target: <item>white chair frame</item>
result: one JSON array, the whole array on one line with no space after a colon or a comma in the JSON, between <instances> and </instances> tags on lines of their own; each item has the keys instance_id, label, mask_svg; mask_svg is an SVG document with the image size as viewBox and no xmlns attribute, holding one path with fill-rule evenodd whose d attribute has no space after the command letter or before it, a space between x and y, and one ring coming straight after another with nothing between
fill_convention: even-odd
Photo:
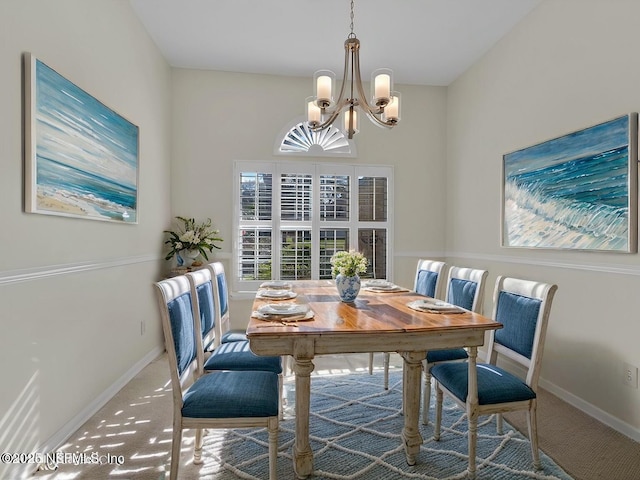
<instances>
[{"instance_id":1,"label":"white chair frame","mask_svg":"<svg viewBox=\"0 0 640 480\"><path fill-rule=\"evenodd\" d=\"M435 289L434 298L441 299L442 286L444 285L443 276L444 271L446 268L446 263L444 262L422 259L420 259L417 263L413 289L415 292L416 290L419 274L422 271L429 271L437 273L438 277L436 282ZM383 355L384 381L384 389L388 391L389 383L389 374L390 352L384 352ZM369 374L373 374L373 366L374 354L373 352L369 354Z\"/></svg>"},{"instance_id":2,"label":"white chair frame","mask_svg":"<svg viewBox=\"0 0 640 480\"><path fill-rule=\"evenodd\" d=\"M449 302L449 295L452 279L458 279L472 281L476 283L476 289L471 309L475 313L483 314L484 295L486 280L488 276L488 271L479 269L452 266L449 270L447 278L446 287L445 300ZM424 378L423 409L422 422L427 426L429 419L429 414L431 394L431 376L430 371L432 366L438 362L428 363L425 358L423 362Z\"/></svg>"},{"instance_id":3,"label":"white chair frame","mask_svg":"<svg viewBox=\"0 0 640 480\"><path fill-rule=\"evenodd\" d=\"M214 308L214 328L216 336L220 334L221 330L216 327L220 322L221 309L220 304L220 296L217 286L217 280L213 269L201 269L187 273L186 276L189 282L193 303L193 312L196 332L201 332L201 323L200 310L199 306L197 288L205 283L211 282L213 290ZM199 359L198 366L198 375L214 372L209 370L204 370L203 366L207 352L203 348L206 343L207 334L204 338L200 335L196 335L196 342L197 354ZM284 365L282 373L278 374L279 384L280 411L279 415L282 420L283 417L284 387L283 373L284 375ZM220 346L220 342L214 342L216 348ZM227 309L226 315L228 320L228 313L229 309ZM282 359L283 364L285 359Z\"/></svg>"},{"instance_id":4,"label":"white chair frame","mask_svg":"<svg viewBox=\"0 0 640 480\"><path fill-rule=\"evenodd\" d=\"M193 459L194 464L202 463L201 455L203 439L203 429L224 428L224 429L258 427L266 427L268 431L269 443L269 480L277 480L277 455L279 420L279 416L261 417L215 418L191 418L182 416L183 396L184 389L199 378L198 371L202 368L196 356L185 369L182 375L179 375L172 330L167 306L170 301L190 291L190 284L186 276L179 276L160 281L154 284L156 290L164 334L165 342L171 374L171 380L173 400L173 428L170 471L170 480L176 480L178 476L182 438L182 429L196 429L196 434Z\"/></svg>"},{"instance_id":5,"label":"white chair frame","mask_svg":"<svg viewBox=\"0 0 640 480\"><path fill-rule=\"evenodd\" d=\"M226 281L226 276L223 264L219 262L208 263L206 267L211 271L214 293L214 301L217 309L216 316L216 335L217 339L214 344L214 348L218 346L222 340L225 333L231 330L230 309L228 294L229 283L227 281L227 291L225 294L224 302L227 306L226 312L222 312L222 294L218 288L217 277L220 275L225 275L225 279Z\"/></svg>"},{"instance_id":6,"label":"white chair frame","mask_svg":"<svg viewBox=\"0 0 640 480\"><path fill-rule=\"evenodd\" d=\"M493 298L493 318L497 317L498 299L500 292L508 292L527 297L541 300L530 359L502 345L495 341L495 330L491 330L487 354L488 364L495 365L499 353L528 369L524 382L535 392L537 391L545 339L550 310L557 286L539 282L500 276L496 282ZM502 426L501 417L502 413L521 410L526 410L529 414L527 418L529 439L531 446L534 467L539 470L540 464L537 430L537 421L536 414L537 404L536 397L530 400L495 404L479 405L478 398L467 398L465 402L461 401L439 383L436 384L437 392L436 421L434 431L434 438L437 442L440 438L443 394L446 394L462 407L466 409L468 420L468 478L475 479L476 473L476 452L478 417L482 415L497 414L497 428L500 433Z\"/></svg>"}]
</instances>

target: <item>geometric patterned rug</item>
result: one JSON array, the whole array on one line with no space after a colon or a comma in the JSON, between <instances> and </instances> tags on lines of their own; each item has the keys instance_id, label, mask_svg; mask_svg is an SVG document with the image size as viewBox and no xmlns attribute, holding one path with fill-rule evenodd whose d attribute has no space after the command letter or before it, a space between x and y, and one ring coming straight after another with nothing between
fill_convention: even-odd
<instances>
[{"instance_id":1,"label":"geometric patterned rug","mask_svg":"<svg viewBox=\"0 0 640 480\"><path fill-rule=\"evenodd\" d=\"M390 371L389 390L384 390L382 372L339 375L312 376L310 433L314 459L314 472L310 479L352 480L357 479L400 479L455 480L466 478L467 456L467 429L466 414L447 398L443 406L441 441L437 442L433 440L433 424L419 426L424 441L414 467L407 465L400 437L403 421L401 410L401 371ZM541 452L542 470L533 470L529 440L505 421L502 435L497 434L494 416L480 417L477 446L477 479L498 480L552 479L571 480L569 476L545 454ZM202 457L204 463L198 466L190 465L182 474L196 473L199 479L233 480L244 479L265 480L268 476L267 436L265 429L244 429L230 431L211 430L205 437ZM284 420L280 422L278 465L278 479L294 479L292 452L295 421L292 417L295 392L289 379Z\"/></svg>"}]
</instances>

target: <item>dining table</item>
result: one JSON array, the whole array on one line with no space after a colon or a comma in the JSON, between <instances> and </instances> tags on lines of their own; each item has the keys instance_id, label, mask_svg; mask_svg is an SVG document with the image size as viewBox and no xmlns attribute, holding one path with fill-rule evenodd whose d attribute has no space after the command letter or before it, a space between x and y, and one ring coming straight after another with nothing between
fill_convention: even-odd
<instances>
[{"instance_id":1,"label":"dining table","mask_svg":"<svg viewBox=\"0 0 640 480\"><path fill-rule=\"evenodd\" d=\"M315 356L319 355L374 352L397 352L403 359L403 402L404 424L401 435L408 465L415 465L423 440L419 430L419 418L422 367L427 351L458 347L469 347L468 392L469 398L477 398L476 360L478 347L484 344L485 332L503 327L500 323L482 315L437 301L391 283L373 283L368 288L366 280L354 302L342 302L333 280L296 280L289 282L276 281L264 283L254 299L251 318L246 331L251 350L258 355L293 357L293 371L295 375L295 438L293 448L293 469L298 479L306 478L313 473L313 452L310 445L310 388Z\"/></svg>"}]
</instances>

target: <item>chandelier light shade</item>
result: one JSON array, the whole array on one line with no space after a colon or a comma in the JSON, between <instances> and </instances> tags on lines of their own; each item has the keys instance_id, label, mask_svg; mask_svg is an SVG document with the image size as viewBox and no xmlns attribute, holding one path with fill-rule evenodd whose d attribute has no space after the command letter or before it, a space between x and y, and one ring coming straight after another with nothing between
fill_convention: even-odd
<instances>
[{"instance_id":1,"label":"chandelier light shade","mask_svg":"<svg viewBox=\"0 0 640 480\"><path fill-rule=\"evenodd\" d=\"M351 0L351 32L344 43L345 49L344 71L341 87L335 99L336 79L334 72L327 70L320 70L315 73L313 78L315 95L306 99L307 122L310 130L317 131L329 128L340 117L346 135L351 139L359 131L358 122L358 111L362 112L375 124L381 127L392 128L400 121L400 93L394 90L392 70L385 68L377 69L372 74L370 83L371 89L368 99L365 94L361 78L359 56L360 43L354 32L354 1Z\"/></svg>"}]
</instances>

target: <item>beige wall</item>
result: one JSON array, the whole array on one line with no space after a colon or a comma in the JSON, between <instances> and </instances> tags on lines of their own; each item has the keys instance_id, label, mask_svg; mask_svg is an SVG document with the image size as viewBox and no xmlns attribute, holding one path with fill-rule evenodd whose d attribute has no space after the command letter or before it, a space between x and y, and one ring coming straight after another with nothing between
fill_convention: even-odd
<instances>
[{"instance_id":1,"label":"beige wall","mask_svg":"<svg viewBox=\"0 0 640 480\"><path fill-rule=\"evenodd\" d=\"M3 0L0 4L0 57L3 67L0 94L0 188L3 194L0 266L1 337L0 360L5 369L0 393L1 451L30 451L73 432L65 430L109 397L111 389L128 378L160 350L163 341L150 285L168 265L161 260L162 234L173 215L211 217L226 239L218 256L228 265L231 253L233 160L273 160L274 139L284 126L302 114L303 99L310 94L311 79L169 69L124 0ZM381 130L365 121L357 138L358 158L319 161L395 165L394 281L411 285L416 258L447 256L448 262L488 268L491 284L500 273L558 283L560 288L553 309L541 383L564 398L629 435L640 438L639 392L622 386L622 362L640 365L638 311L639 255L504 249L499 246L500 162L503 154L640 108L637 91L640 67L631 61L636 19L640 17L640 3L620 0L547 0L450 88L398 85L403 95L402 125L391 131ZM140 126L140 224L131 226L22 213L22 195L21 54L28 50L109 106ZM245 319L250 301L235 296L231 307ZM486 303L487 314L492 304L489 291ZM21 426L14 418L27 419Z\"/></svg>"},{"instance_id":2,"label":"beige wall","mask_svg":"<svg viewBox=\"0 0 640 480\"><path fill-rule=\"evenodd\" d=\"M273 154L274 143L283 128L303 114L304 100L309 94L312 83L309 78L299 78L174 69L173 74L172 107L173 119L172 208L175 215L185 215L212 219L225 238L222 251L216 253L230 271L233 193L232 175L234 160L280 160L307 162L312 161L393 165L395 178L395 207L394 270L396 281L412 282L418 254L442 255L444 251L444 232L437 226L444 224L444 209L429 206L442 204L444 198L446 89L442 87L422 87L402 85L397 87L402 93L402 123L394 130L382 130L363 118L357 137L358 158L340 158L278 157ZM246 319L251 304L246 300L239 302L236 296L236 318Z\"/></svg>"},{"instance_id":3,"label":"beige wall","mask_svg":"<svg viewBox=\"0 0 640 480\"><path fill-rule=\"evenodd\" d=\"M123 382L161 351L162 337L151 286L164 263L159 259L162 245L161 232L169 223L170 69L139 23L126 0L1 0L0 5L0 146L0 190L3 196L0 211L0 325L0 364L3 368L0 390L0 451L29 452L62 440L82 417L108 399L108 391ZM30 52L89 93L140 127L139 225L132 225L23 213L22 108L22 52ZM0 478L18 478L19 472L0 464ZM145 321L146 333L141 335L141 321Z\"/></svg>"},{"instance_id":4,"label":"beige wall","mask_svg":"<svg viewBox=\"0 0 640 480\"><path fill-rule=\"evenodd\" d=\"M593 253L500 248L500 196L502 155L640 109L640 64L633 60L640 3L632 1L578 0L546 0L479 62L449 87L447 115L447 248L449 261L484 267L490 271L490 285L499 274L515 275L559 284L559 288L552 311L542 371L542 385L567 400L636 439L640 439L640 391L622 385L622 373L624 361L640 367L640 324L637 313L640 308L640 260L638 254Z\"/></svg>"}]
</instances>

